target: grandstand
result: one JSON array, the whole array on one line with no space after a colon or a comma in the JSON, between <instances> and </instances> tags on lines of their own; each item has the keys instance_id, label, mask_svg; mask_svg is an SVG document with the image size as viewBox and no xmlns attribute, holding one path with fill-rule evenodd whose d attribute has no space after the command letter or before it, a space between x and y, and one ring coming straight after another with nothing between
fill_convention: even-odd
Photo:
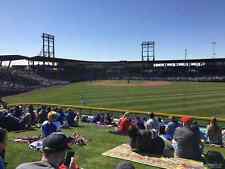
<instances>
[{"instance_id":1,"label":"grandstand","mask_svg":"<svg viewBox=\"0 0 225 169\"><path fill-rule=\"evenodd\" d=\"M4 56L0 56L0 66L0 77L1 75L0 82L0 96L4 96L23 92L38 88L51 86L56 85L61 85L68 84L68 82L66 81L50 79L41 76L36 73L32 70L30 69L28 65L11 65L14 61L23 60L28 60L27 57L19 55L2 55ZM8 65L5 65L4 62L8 62Z\"/></svg>"},{"instance_id":2,"label":"grandstand","mask_svg":"<svg viewBox=\"0 0 225 169\"><path fill-rule=\"evenodd\" d=\"M165 60L143 61L126 61L104 62L85 61L59 58L54 58L39 56L32 57L16 55L0 55L0 63L7 62L9 63L6 69L34 72L38 74L47 78L60 80L73 81L95 80L116 79L134 79L157 80L179 80L202 81L224 81L225 77L225 58L201 59L177 60ZM27 64L21 65L15 65L11 66L12 62L18 60L25 60Z\"/></svg>"}]
</instances>

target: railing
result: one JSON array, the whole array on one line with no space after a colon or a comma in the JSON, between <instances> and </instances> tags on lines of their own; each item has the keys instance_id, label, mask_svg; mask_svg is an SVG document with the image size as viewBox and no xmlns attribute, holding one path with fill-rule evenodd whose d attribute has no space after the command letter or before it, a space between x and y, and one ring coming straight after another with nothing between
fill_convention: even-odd
<instances>
[{"instance_id":1,"label":"railing","mask_svg":"<svg viewBox=\"0 0 225 169\"><path fill-rule=\"evenodd\" d=\"M128 112L131 114L138 115L148 115L148 112L144 111L134 110L116 109L112 108L102 108L86 106L70 105L53 104L43 103L18 103L16 104L8 104L9 107L18 106L16 105L26 106L30 105L37 106L41 106L43 105L53 107L69 108L81 111L101 112L121 113ZM181 115L173 113L158 112L154 112L154 113L156 116L165 117L173 116L177 118L184 116L183 114ZM207 121L208 121L212 118L208 117L204 117L194 116L190 115L192 116L194 120ZM225 119L223 118L217 118L217 121L225 123Z\"/></svg>"}]
</instances>

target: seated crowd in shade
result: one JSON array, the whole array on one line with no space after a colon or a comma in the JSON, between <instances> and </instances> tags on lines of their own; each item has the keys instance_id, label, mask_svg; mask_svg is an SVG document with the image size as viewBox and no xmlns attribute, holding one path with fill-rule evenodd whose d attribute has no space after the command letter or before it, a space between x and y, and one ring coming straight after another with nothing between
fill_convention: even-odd
<instances>
[{"instance_id":1,"label":"seated crowd in shade","mask_svg":"<svg viewBox=\"0 0 225 169\"><path fill-rule=\"evenodd\" d=\"M101 125L115 125L114 119L112 113L97 113L93 116L83 115L81 120L84 122L91 123L93 123Z\"/></svg>"},{"instance_id":2,"label":"seated crowd in shade","mask_svg":"<svg viewBox=\"0 0 225 169\"><path fill-rule=\"evenodd\" d=\"M204 142L210 144L222 146L224 143L222 131L218 124L217 119L213 117L206 129L205 133L202 132L197 122L195 122L191 116L184 116L178 120L177 118L173 117L164 120L159 117L155 117L155 113L149 113L147 117L139 117L130 115L128 112L124 113L118 120L114 119L112 114L108 113L98 113L93 116L80 116L79 112L75 112L70 109L53 108L42 106L38 108L34 108L33 106L17 106L13 108L2 109L0 115L0 140L1 144L0 149L0 169L4 169L4 158L7 136L7 130L25 130L30 128L35 125L41 127L41 132L43 140L43 148L47 148L43 152L43 158L45 159L41 165L45 165L46 167L50 167L55 157L63 156L66 150L65 136L63 133L59 133L61 128L74 127L78 126L80 118L85 122L89 122L97 124L116 126L116 130L114 133L126 135L130 138L130 146L133 151L146 154L162 155L168 157L177 157L196 160L202 160L204 147ZM74 165L75 167L62 166L63 159L59 159L53 168L65 168L78 169L76 165ZM18 167L18 169L37 167L41 162L25 164ZM133 168L132 164L126 163L122 163L116 167L121 169L124 167ZM62 141L64 147L59 151L55 151L56 147L54 147L55 142L60 145ZM53 146L52 151L49 151L51 147ZM71 160L71 164L73 164L73 160ZM53 156L55 152L57 155Z\"/></svg>"},{"instance_id":3,"label":"seated crowd in shade","mask_svg":"<svg viewBox=\"0 0 225 169\"><path fill-rule=\"evenodd\" d=\"M75 112L70 109L66 109L64 110L60 108L51 108L46 106L42 106L34 109L32 105L28 106L18 106L10 108L1 109L0 118L0 126L3 128L7 129L8 131L17 130L24 130L29 129L33 126L35 125L39 126L43 124L45 126L49 124L51 120L57 128L60 128L75 127L79 125L79 119L80 117L79 112ZM49 116L50 111L52 115Z\"/></svg>"}]
</instances>

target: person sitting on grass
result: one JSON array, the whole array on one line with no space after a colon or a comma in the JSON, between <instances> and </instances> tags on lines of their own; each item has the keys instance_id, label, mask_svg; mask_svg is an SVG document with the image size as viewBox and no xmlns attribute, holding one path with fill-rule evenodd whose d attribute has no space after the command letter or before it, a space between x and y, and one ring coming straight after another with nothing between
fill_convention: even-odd
<instances>
[{"instance_id":1,"label":"person sitting on grass","mask_svg":"<svg viewBox=\"0 0 225 169\"><path fill-rule=\"evenodd\" d=\"M37 121L37 115L34 111L34 109L32 105L28 106L28 113L32 114L31 115L31 124L34 125L35 125L35 124Z\"/></svg>"},{"instance_id":2,"label":"person sitting on grass","mask_svg":"<svg viewBox=\"0 0 225 169\"><path fill-rule=\"evenodd\" d=\"M164 158L165 157L170 157L168 158L173 157L174 157L174 149L171 141L166 138L165 135L165 126L160 126L159 134L159 138L160 136L163 140L165 145L163 153Z\"/></svg>"},{"instance_id":3,"label":"person sitting on grass","mask_svg":"<svg viewBox=\"0 0 225 169\"><path fill-rule=\"evenodd\" d=\"M41 161L26 163L20 165L15 169L57 169L62 167L60 166L65 166L64 163L66 154L68 149L70 149L70 147L68 145L68 140L67 136L62 133L58 132L54 133L53 133L46 137L43 141L43 148L42 150L43 152ZM76 165L75 160L71 159L70 166L69 165L68 169L77 169ZM66 168L68 167L64 167L62 168Z\"/></svg>"},{"instance_id":4,"label":"person sitting on grass","mask_svg":"<svg viewBox=\"0 0 225 169\"><path fill-rule=\"evenodd\" d=\"M133 151L141 153L159 155L163 155L164 150L165 146L164 140L160 137L157 134L154 130L140 130L135 126L130 126L128 131L128 135L130 139L130 147L131 147Z\"/></svg>"},{"instance_id":5,"label":"person sitting on grass","mask_svg":"<svg viewBox=\"0 0 225 169\"><path fill-rule=\"evenodd\" d=\"M23 114L22 106L16 106L14 110L13 114L16 118L20 119Z\"/></svg>"},{"instance_id":6,"label":"person sitting on grass","mask_svg":"<svg viewBox=\"0 0 225 169\"><path fill-rule=\"evenodd\" d=\"M72 127L78 127L80 122L80 113L78 112L73 114L75 114L74 122L74 126Z\"/></svg>"},{"instance_id":7,"label":"person sitting on grass","mask_svg":"<svg viewBox=\"0 0 225 169\"><path fill-rule=\"evenodd\" d=\"M174 136L174 140L173 140L175 147L175 156L177 157L195 160L201 160L201 151L202 153L201 146L202 145L201 140L199 134L196 129L193 129L191 128L192 124L192 117L188 116L184 116L180 119L183 123L183 127L178 127L175 131Z\"/></svg>"},{"instance_id":8,"label":"person sitting on grass","mask_svg":"<svg viewBox=\"0 0 225 169\"><path fill-rule=\"evenodd\" d=\"M104 116L104 125L111 125L113 122L113 118L111 114L110 113L106 113Z\"/></svg>"},{"instance_id":9,"label":"person sitting on grass","mask_svg":"<svg viewBox=\"0 0 225 169\"><path fill-rule=\"evenodd\" d=\"M131 124L128 118L129 113L127 112L125 113L124 114L119 120L117 132L120 134L127 134L128 132L128 130Z\"/></svg>"},{"instance_id":10,"label":"person sitting on grass","mask_svg":"<svg viewBox=\"0 0 225 169\"><path fill-rule=\"evenodd\" d=\"M54 123L54 122L57 117L57 113L53 111L52 111L48 113L48 120L43 122L41 129L42 129L42 137L46 137L52 133L57 131L57 127Z\"/></svg>"},{"instance_id":11,"label":"person sitting on grass","mask_svg":"<svg viewBox=\"0 0 225 169\"><path fill-rule=\"evenodd\" d=\"M66 119L68 123L69 127L76 127L80 124L78 122L77 124L76 116L77 118L77 113L74 112L70 109L68 109L66 113Z\"/></svg>"},{"instance_id":12,"label":"person sitting on grass","mask_svg":"<svg viewBox=\"0 0 225 169\"><path fill-rule=\"evenodd\" d=\"M19 118L17 118L14 114L12 109L11 109L7 112L8 111L4 112L1 112L0 115L0 126L8 130L9 131L15 131L29 129L31 126L31 117L30 113L27 113L22 116Z\"/></svg>"},{"instance_id":13,"label":"person sitting on grass","mask_svg":"<svg viewBox=\"0 0 225 169\"><path fill-rule=\"evenodd\" d=\"M41 124L46 120L47 120L48 112L52 111L51 110L50 107L48 111L46 106L41 106L40 110L38 112L38 123Z\"/></svg>"},{"instance_id":14,"label":"person sitting on grass","mask_svg":"<svg viewBox=\"0 0 225 169\"><path fill-rule=\"evenodd\" d=\"M178 122L174 116L172 116L171 115L170 120L168 124L165 129L165 133L164 136L167 140L172 141L176 128L180 126Z\"/></svg>"},{"instance_id":15,"label":"person sitting on grass","mask_svg":"<svg viewBox=\"0 0 225 169\"><path fill-rule=\"evenodd\" d=\"M210 122L208 126L207 127L207 133L210 145L211 144L220 145L224 144L222 142L222 131L220 127L219 127L217 123L217 119L214 117L213 117Z\"/></svg>"},{"instance_id":16,"label":"person sitting on grass","mask_svg":"<svg viewBox=\"0 0 225 169\"><path fill-rule=\"evenodd\" d=\"M64 125L65 117L65 115L62 108L60 108L55 111L59 113L58 114L56 121L58 121L62 124L60 125Z\"/></svg>"},{"instance_id":17,"label":"person sitting on grass","mask_svg":"<svg viewBox=\"0 0 225 169\"><path fill-rule=\"evenodd\" d=\"M5 163L5 159L4 161L5 156L5 152L7 139L7 130L6 130L2 128L0 128L0 169L4 169L6 168Z\"/></svg>"},{"instance_id":18,"label":"person sitting on grass","mask_svg":"<svg viewBox=\"0 0 225 169\"><path fill-rule=\"evenodd\" d=\"M136 116L135 122L135 126L136 124L137 128L141 129L145 129L144 121L143 118L137 117Z\"/></svg>"},{"instance_id":19,"label":"person sitting on grass","mask_svg":"<svg viewBox=\"0 0 225 169\"><path fill-rule=\"evenodd\" d=\"M101 114L99 113L98 113L93 117L92 122L93 123L98 123L99 122L101 118Z\"/></svg>"},{"instance_id":20,"label":"person sitting on grass","mask_svg":"<svg viewBox=\"0 0 225 169\"><path fill-rule=\"evenodd\" d=\"M155 117L154 113L150 113L150 117L147 121L145 125L146 125L146 129L151 130L153 129L157 131L158 132L160 128L160 126L159 122Z\"/></svg>"}]
</instances>

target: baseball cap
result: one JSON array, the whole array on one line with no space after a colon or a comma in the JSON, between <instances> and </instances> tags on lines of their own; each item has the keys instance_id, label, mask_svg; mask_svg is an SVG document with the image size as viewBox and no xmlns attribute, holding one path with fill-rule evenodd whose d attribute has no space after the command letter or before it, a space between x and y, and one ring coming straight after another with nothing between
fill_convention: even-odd
<instances>
[{"instance_id":1,"label":"baseball cap","mask_svg":"<svg viewBox=\"0 0 225 169\"><path fill-rule=\"evenodd\" d=\"M181 116L181 120L180 118L181 122L183 122L184 124L191 123L193 119L192 118L191 116L183 116L182 118Z\"/></svg>"},{"instance_id":2,"label":"baseball cap","mask_svg":"<svg viewBox=\"0 0 225 169\"><path fill-rule=\"evenodd\" d=\"M54 152L61 151L65 150L70 149L69 144L69 139L64 133L60 132L55 132L46 137L43 141L43 149L42 147L43 152Z\"/></svg>"}]
</instances>

